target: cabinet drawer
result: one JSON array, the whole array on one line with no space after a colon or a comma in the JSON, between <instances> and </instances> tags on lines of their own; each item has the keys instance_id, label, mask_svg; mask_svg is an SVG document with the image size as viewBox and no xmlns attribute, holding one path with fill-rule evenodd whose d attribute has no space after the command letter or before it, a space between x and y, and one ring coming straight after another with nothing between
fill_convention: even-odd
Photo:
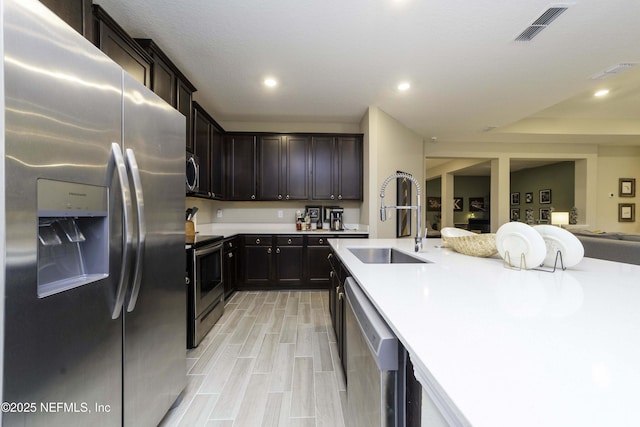
<instances>
[{"instance_id":1,"label":"cabinet drawer","mask_svg":"<svg viewBox=\"0 0 640 427\"><path fill-rule=\"evenodd\" d=\"M309 236L308 239L308 246L328 246L328 239L333 238L336 236L328 235L324 235L322 236Z\"/></svg>"},{"instance_id":2,"label":"cabinet drawer","mask_svg":"<svg viewBox=\"0 0 640 427\"><path fill-rule=\"evenodd\" d=\"M235 238L231 238L233 239L225 240L223 244L224 245L223 247L225 251L230 251L235 249L239 247L239 239Z\"/></svg>"},{"instance_id":3,"label":"cabinet drawer","mask_svg":"<svg viewBox=\"0 0 640 427\"><path fill-rule=\"evenodd\" d=\"M278 236L277 239L277 246L302 246L303 244L303 236Z\"/></svg>"},{"instance_id":4,"label":"cabinet drawer","mask_svg":"<svg viewBox=\"0 0 640 427\"><path fill-rule=\"evenodd\" d=\"M245 246L271 246L273 241L272 235L246 235L244 240Z\"/></svg>"}]
</instances>

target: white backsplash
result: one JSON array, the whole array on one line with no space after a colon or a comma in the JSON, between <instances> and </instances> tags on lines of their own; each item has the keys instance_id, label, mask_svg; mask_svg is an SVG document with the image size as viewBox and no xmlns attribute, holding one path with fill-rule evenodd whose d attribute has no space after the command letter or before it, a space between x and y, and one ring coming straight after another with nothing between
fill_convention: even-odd
<instances>
[{"instance_id":1,"label":"white backsplash","mask_svg":"<svg viewBox=\"0 0 640 427\"><path fill-rule=\"evenodd\" d=\"M351 201L339 203L315 203L307 201L293 202L241 202L219 201L188 197L186 197L185 209L195 206L199 209L193 221L197 224L222 223L260 223L283 224L295 224L296 214L298 210L304 211L306 206L340 206L344 208L344 224L358 224L360 219L360 210L361 202L355 202ZM278 217L280 212L283 218ZM218 216L219 210L222 216Z\"/></svg>"}]
</instances>

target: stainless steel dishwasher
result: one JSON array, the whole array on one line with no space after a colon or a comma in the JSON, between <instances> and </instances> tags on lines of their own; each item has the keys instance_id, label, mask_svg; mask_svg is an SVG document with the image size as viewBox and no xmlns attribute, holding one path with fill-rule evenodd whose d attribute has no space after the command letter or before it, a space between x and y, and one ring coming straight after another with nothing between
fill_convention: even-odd
<instances>
[{"instance_id":1,"label":"stainless steel dishwasher","mask_svg":"<svg viewBox=\"0 0 640 427\"><path fill-rule=\"evenodd\" d=\"M381 426L385 427L405 425L405 383L406 353L401 344L356 282L350 277L345 280L345 291L347 303L345 313L346 335L347 382L348 416L347 425L351 427L366 427Z\"/></svg>"}]
</instances>

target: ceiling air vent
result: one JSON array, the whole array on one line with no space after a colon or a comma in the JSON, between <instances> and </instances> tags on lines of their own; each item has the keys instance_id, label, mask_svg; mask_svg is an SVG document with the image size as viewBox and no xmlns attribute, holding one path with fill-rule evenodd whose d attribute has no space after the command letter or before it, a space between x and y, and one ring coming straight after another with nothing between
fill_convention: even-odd
<instances>
[{"instance_id":1,"label":"ceiling air vent","mask_svg":"<svg viewBox=\"0 0 640 427\"><path fill-rule=\"evenodd\" d=\"M595 74L590 79L596 80L600 80L608 78L618 74L622 72L638 65L638 63L630 62L626 62L624 63L620 63L613 66L605 70Z\"/></svg>"},{"instance_id":2,"label":"ceiling air vent","mask_svg":"<svg viewBox=\"0 0 640 427\"><path fill-rule=\"evenodd\" d=\"M532 40L536 36L552 22L562 13L567 10L567 7L550 7L519 35L515 39L515 41L523 42Z\"/></svg>"}]
</instances>

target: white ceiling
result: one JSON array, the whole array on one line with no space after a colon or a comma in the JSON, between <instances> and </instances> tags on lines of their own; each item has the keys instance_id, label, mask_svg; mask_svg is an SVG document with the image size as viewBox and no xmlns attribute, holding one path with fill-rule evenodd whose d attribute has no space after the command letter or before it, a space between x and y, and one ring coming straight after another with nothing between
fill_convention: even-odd
<instances>
[{"instance_id":1,"label":"white ceiling","mask_svg":"<svg viewBox=\"0 0 640 427\"><path fill-rule=\"evenodd\" d=\"M425 138L437 137L439 142L477 141L508 142L566 142L622 144L640 144L640 65L611 78L593 81L590 77L621 62L640 63L640 0L580 0L566 4L569 8L530 42L514 42L514 38L554 3L544 0L249 0L230 1L212 0L95 0L134 37L152 38L199 89L195 98L219 121L253 121L358 123L369 106L377 106ZM281 82L274 91L261 86L265 76L273 76ZM608 97L596 100L591 93L604 86L612 90ZM410 91L399 94L395 86L403 79L412 84Z\"/></svg>"}]
</instances>

